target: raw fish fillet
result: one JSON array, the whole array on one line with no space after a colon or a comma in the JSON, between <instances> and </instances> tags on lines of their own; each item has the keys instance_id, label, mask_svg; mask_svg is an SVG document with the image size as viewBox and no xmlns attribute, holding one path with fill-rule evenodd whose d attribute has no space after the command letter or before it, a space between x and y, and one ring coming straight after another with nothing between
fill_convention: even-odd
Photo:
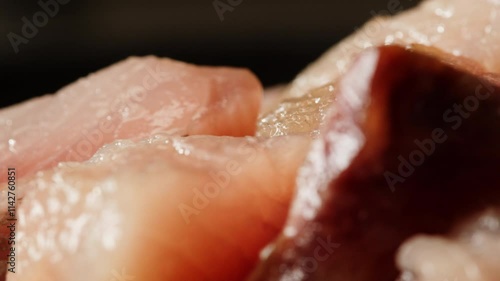
<instances>
[{"instance_id":1,"label":"raw fish fillet","mask_svg":"<svg viewBox=\"0 0 500 281\"><path fill-rule=\"evenodd\" d=\"M319 280L374 281L385 280L418 281L498 281L498 240L500 196L497 186L500 181L500 79L493 72L500 72L499 0L434 0L394 17L374 19L307 68L287 88L275 88L267 100L260 101L260 83L247 71L216 68L197 68L180 63L150 58L129 60L63 90L64 94L32 101L0 111L0 127L23 129L1 137L0 153L7 152L6 164L22 168L20 186L29 191L19 206L17 273L7 275L8 280L184 280L247 280L286 281ZM129 86L144 83L159 62L169 74L139 103L126 106L119 101L131 91ZM107 135L92 134L109 115L113 131ZM178 136L197 134L244 136L256 132L259 137ZM421 154L425 161L410 167L406 162ZM108 145L84 163L101 145L123 138L131 138ZM84 141L92 144L90 149L75 153ZM262 110L255 132L255 120L260 105ZM287 222L286 217L294 191L295 195ZM53 168L59 161L76 161ZM296 176L308 150L309 156ZM139 141L158 132L164 134ZM310 135L316 139L309 148ZM278 240L269 244L280 233Z\"/></svg>"},{"instance_id":2,"label":"raw fish fillet","mask_svg":"<svg viewBox=\"0 0 500 281\"><path fill-rule=\"evenodd\" d=\"M326 116L323 112L332 102L335 98L336 92L335 82L340 79L357 55L368 48L384 45L397 45L408 46L415 44L430 46L444 53L469 59L477 63L488 72L500 73L500 2L496 0L433 0L425 1L415 8L392 17L386 16L381 16L374 18L353 34L329 50L299 74L287 87L282 90L282 103L272 109L262 112L258 125L257 134L261 136L276 136L309 132L313 136L317 136ZM391 1L387 5L389 12L400 10L405 1Z\"/></svg>"},{"instance_id":3,"label":"raw fish fillet","mask_svg":"<svg viewBox=\"0 0 500 281\"><path fill-rule=\"evenodd\" d=\"M387 46L364 51L338 83L336 110L329 115L327 124L314 142L297 180L297 192L286 224L278 240L269 245L260 265L252 274L251 281L306 280L312 281L335 280L363 281L396 280L400 274L395 261L398 252L399 267L403 269L400 281L474 280L479 281L498 281L499 271L499 213L490 211L500 208L500 173L500 76L488 73L470 61L447 56L436 50L421 47L407 48ZM477 216L473 223L464 222L471 216ZM437 235L442 237L421 236L407 240L416 235Z\"/></svg>"},{"instance_id":4,"label":"raw fish fillet","mask_svg":"<svg viewBox=\"0 0 500 281\"><path fill-rule=\"evenodd\" d=\"M91 160L69 168L63 164L53 170L41 172L26 184L31 190L24 199L19 211L17 258L17 273L8 273L7 280L37 280L108 281L123 274L138 280L158 281L173 280L242 280L256 263L260 249L275 237L283 225L292 195L297 170L307 151L309 139L302 137L288 137L265 139L204 136L174 137L158 136L142 142L121 141L108 145L99 151Z\"/></svg>"},{"instance_id":5,"label":"raw fish fillet","mask_svg":"<svg viewBox=\"0 0 500 281\"><path fill-rule=\"evenodd\" d=\"M238 136L253 135L255 131L255 120L260 106L262 91L261 84L253 74L246 70L220 67L200 67L167 59L161 59L152 56L141 58L130 58L80 80L62 89L56 94L33 99L20 104L0 110L0 170L5 170L9 167L16 167L20 178L54 166L60 162L88 160L102 145L118 139L142 139L156 133L175 135L205 134ZM2 177L0 183L6 180Z\"/></svg>"}]
</instances>

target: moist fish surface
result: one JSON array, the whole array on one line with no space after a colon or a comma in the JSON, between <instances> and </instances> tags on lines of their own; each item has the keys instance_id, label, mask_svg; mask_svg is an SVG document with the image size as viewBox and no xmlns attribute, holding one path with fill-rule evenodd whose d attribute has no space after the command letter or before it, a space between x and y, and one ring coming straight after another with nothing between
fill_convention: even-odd
<instances>
[{"instance_id":1,"label":"moist fish surface","mask_svg":"<svg viewBox=\"0 0 500 281\"><path fill-rule=\"evenodd\" d=\"M291 97L301 96L310 91L338 79L349 67L356 55L368 48L384 45L392 45L396 44L405 46L413 44L418 44L433 47L447 53L468 58L477 62L489 72L500 73L500 60L498 56L500 52L500 2L493 0L480 0L472 2L468 0L429 0L423 2L415 8L392 17L384 15L374 18L353 34L329 50L297 76L286 91L286 96ZM400 6L391 7L392 13L402 10L403 1L389 1L389 3L400 2Z\"/></svg>"},{"instance_id":2,"label":"moist fish surface","mask_svg":"<svg viewBox=\"0 0 500 281\"><path fill-rule=\"evenodd\" d=\"M392 17L384 15L374 18L350 36L331 48L299 74L281 93L282 103L262 113L258 125L257 135L270 136L293 134L308 132L313 136L317 136L326 116L323 112L334 101L336 91L335 82L340 79L358 54L368 48L385 45L396 45L407 46L418 44L432 47L444 53L466 58L474 61L488 72L500 73L500 2L493 0L480 0L472 2L468 0L429 0L423 2L417 7ZM402 10L405 1L388 1L389 14Z\"/></svg>"},{"instance_id":3,"label":"moist fish surface","mask_svg":"<svg viewBox=\"0 0 500 281\"><path fill-rule=\"evenodd\" d=\"M0 169L5 171L9 167L16 167L20 178L54 166L60 162L88 160L102 145L118 139L140 139L159 133L175 135L205 134L238 136L253 135L255 131L255 120L259 110L262 91L260 83L254 75L247 70L221 67L200 67L168 59L161 59L152 56L141 58L130 58L80 80L62 89L56 94L33 99L17 105L0 110Z\"/></svg>"},{"instance_id":4,"label":"moist fish surface","mask_svg":"<svg viewBox=\"0 0 500 281\"><path fill-rule=\"evenodd\" d=\"M15 191L16 199L16 207L20 207L24 196L30 186L23 183L22 179L36 173L50 168L61 162L66 162L66 169L88 159L103 145L118 139L126 138L136 140L160 133L164 135L176 135L205 134L243 136L253 134L255 130L255 121L260 105L262 90L260 83L253 74L246 70L221 67L200 67L167 59L159 59L154 57L130 58L80 80L62 89L56 94L33 99L20 104L0 110L0 169L15 168L18 184ZM6 181L7 177L1 177L0 182L0 193L5 200L0 200L0 222L2 226L0 230L0 260L4 260L10 248L6 241L10 233L6 219L8 190Z\"/></svg>"},{"instance_id":5,"label":"moist fish surface","mask_svg":"<svg viewBox=\"0 0 500 281\"><path fill-rule=\"evenodd\" d=\"M408 281L463 280L498 281L499 239L497 210L500 206L499 176L500 156L500 77L483 70L474 63L445 55L438 51L422 47L410 48L387 46L368 50L361 54L339 82L336 109L328 118L328 123L314 142L297 180L297 190L287 222L279 238L272 244L249 280L345 280L354 281L397 280Z\"/></svg>"},{"instance_id":6,"label":"moist fish surface","mask_svg":"<svg viewBox=\"0 0 500 281\"><path fill-rule=\"evenodd\" d=\"M16 273L8 273L7 280L51 280L56 281L99 280L108 281L124 274L137 280L242 280L256 263L260 249L274 238L283 225L293 191L296 172L306 153L309 139L304 137L289 137L266 139L206 136L174 137L157 136L141 142L121 141L105 146L90 161L68 167L63 164L52 170L41 172L25 184L31 190L24 199L19 211Z\"/></svg>"},{"instance_id":7,"label":"moist fish surface","mask_svg":"<svg viewBox=\"0 0 500 281\"><path fill-rule=\"evenodd\" d=\"M398 251L397 258L397 263L402 272L401 280L423 280L427 281L458 280L468 281L479 280L497 280L500 275L500 231L500 209L491 207L467 219L448 235L417 235L404 242Z\"/></svg>"},{"instance_id":8,"label":"moist fish surface","mask_svg":"<svg viewBox=\"0 0 500 281\"><path fill-rule=\"evenodd\" d=\"M23 200L19 214L19 256L18 273L8 275L9 280L106 280L128 277L140 280L243 280L256 263L259 251L281 230L283 236L261 252L262 262L251 276L251 280L395 280L400 272L402 280L430 281L443 276L471 277L458 267L475 265L466 259L476 257L477 271L488 281L494 276L495 255L484 250L495 249L497 237L489 232L479 232L484 242L479 248L472 247L466 238L456 236L453 229L464 217L477 215L482 222L487 213L498 205L498 193L492 188L499 180L494 170L498 165L498 98L482 102L473 115L457 112L452 103L462 104L477 85L483 85L478 94L497 88L496 78L486 72L498 71L498 4L495 0L475 2L440 0L426 2L418 8L395 17L376 19L314 63L281 92L283 102L277 104L274 99L263 103L266 110L258 124L258 136L308 134L317 138L298 179L297 195L289 220L282 230L295 180L295 171L300 165L308 145L307 137L281 137L274 139L211 137L157 137L141 142L120 141L105 148L86 163L64 164L26 179L22 184L32 190ZM102 109L119 108L116 129L101 145L118 138L138 139L161 131L167 135L210 134L241 136L254 133L254 121L259 103L260 84L247 72L220 75L229 79L189 80L218 73L215 69L198 70L197 74L173 78L164 90L181 89L201 100L199 95L220 106L206 112L206 102L201 110L191 110L191 101L178 101L160 113L142 114L144 108L160 106L161 97L152 95L148 106L113 106L113 98L91 108L99 117ZM442 125L444 104L451 106L451 122L460 122L460 130L444 130L449 140L411 176L391 187L384 177L384 171L398 169L398 153L408 153L414 142L431 136ZM64 111L65 103L81 98L75 105L74 112L82 113L93 101L77 94L83 86L79 86L70 99L28 122L41 135L49 126L44 122L56 119L71 134L69 151L75 151L82 139L89 141L87 128L99 128L100 123ZM38 109L54 105L49 99L44 98L0 112L0 123L7 127ZM131 92L136 100L143 92L126 88L135 76L108 70L107 78L90 80L91 90L100 94L99 81L111 88L127 86L116 92ZM69 154L24 169L33 172L55 165L59 161L83 161L93 153L91 148L88 153ZM29 145L7 137L2 149L14 153ZM60 147L53 148L53 140L42 143L34 155L43 160L46 146L58 155ZM445 258L451 255L431 256L433 249L456 253L461 260L454 264ZM137 70L133 62L144 66L141 72L155 79L147 65L132 59L123 70ZM369 46L401 44L411 50L392 47L369 50L355 61L355 57ZM429 272L426 261L433 260L443 265L439 272ZM413 43L434 46L435 50L414 48ZM190 71L174 68L173 77ZM366 37L376 24L380 31ZM122 83L107 84L112 76ZM70 116L79 122L64 123ZM239 94L224 96L236 88ZM173 113L184 118L176 123ZM97 120L108 120L108 112ZM23 140L35 141L25 133ZM191 90L191 82L201 87Z\"/></svg>"}]
</instances>

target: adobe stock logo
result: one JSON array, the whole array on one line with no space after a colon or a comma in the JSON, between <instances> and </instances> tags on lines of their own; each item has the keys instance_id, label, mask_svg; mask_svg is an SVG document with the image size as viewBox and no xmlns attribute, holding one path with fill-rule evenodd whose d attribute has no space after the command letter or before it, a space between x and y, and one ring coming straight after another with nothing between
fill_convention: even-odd
<instances>
[{"instance_id":1,"label":"adobe stock logo","mask_svg":"<svg viewBox=\"0 0 500 281\"><path fill-rule=\"evenodd\" d=\"M284 278L280 280L305 280L309 278L319 269L320 263L324 262L330 258L334 253L342 244L332 241L330 234L326 237L316 237L315 240L317 244L313 251L311 252L309 256L303 256L297 259L297 260L293 265L289 265L283 264L279 266L279 270L283 277Z\"/></svg>"},{"instance_id":2,"label":"adobe stock logo","mask_svg":"<svg viewBox=\"0 0 500 281\"><path fill-rule=\"evenodd\" d=\"M58 13L60 9L60 5L65 5L71 0L49 0L45 2L41 0L37 2L41 9L33 14L30 20L25 16L20 19L23 23L21 30L21 35L11 32L7 33L7 37L15 53L19 53L19 46L22 44L28 44L30 39L33 39L38 33L40 28L45 27L48 23L50 18L54 18Z\"/></svg>"},{"instance_id":3,"label":"adobe stock logo","mask_svg":"<svg viewBox=\"0 0 500 281\"><path fill-rule=\"evenodd\" d=\"M111 281L130 281L135 280L135 276L127 274L126 269L122 267L121 271L114 270L111 272L113 276L114 277L109 280Z\"/></svg>"},{"instance_id":4,"label":"adobe stock logo","mask_svg":"<svg viewBox=\"0 0 500 281\"><path fill-rule=\"evenodd\" d=\"M215 10L221 22L224 20L224 13L229 11L230 12L234 11L235 8L240 5L243 1L244 0L226 0L227 2L220 0L214 0L212 3Z\"/></svg>"},{"instance_id":5,"label":"adobe stock logo","mask_svg":"<svg viewBox=\"0 0 500 281\"><path fill-rule=\"evenodd\" d=\"M470 118L473 113L477 111L480 106L481 102L489 98L495 92L495 88L486 81L482 81L476 87L474 93L469 95L463 99L461 103L455 103L445 110L442 115L443 123L449 125L449 128L444 129L440 127L434 128L431 132L430 137L423 140L415 139L413 143L415 144L416 148L412 150L406 159L402 154L398 156L399 165L397 171L385 171L384 176L387 183L392 192L394 192L396 184L405 182L416 170L419 166L423 165L425 161L435 153L439 145L445 143L448 139L447 132L459 130L466 119Z\"/></svg>"}]
</instances>

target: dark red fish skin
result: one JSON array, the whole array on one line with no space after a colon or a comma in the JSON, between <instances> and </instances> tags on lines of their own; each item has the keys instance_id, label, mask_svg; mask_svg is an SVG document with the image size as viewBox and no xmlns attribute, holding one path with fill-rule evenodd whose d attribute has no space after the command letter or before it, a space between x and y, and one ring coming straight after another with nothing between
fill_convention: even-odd
<instances>
[{"instance_id":1,"label":"dark red fish skin","mask_svg":"<svg viewBox=\"0 0 500 281\"><path fill-rule=\"evenodd\" d=\"M402 242L416 233L449 233L463 218L493 205L500 206L500 174L498 170L500 166L500 79L486 73L470 62L419 47L410 49L394 46L386 46L368 51L360 56L354 66L340 81L341 87L335 105L338 109L331 116L318 141L320 148L310 152L309 159L323 159L317 163L325 175L331 175L324 187L319 184L312 187L298 185L298 195L292 203L296 205L305 200L300 195L300 189L315 188L322 202L312 219L303 219L299 210L290 214L288 225L298 228L295 236L280 236L272 253L255 270L248 280L255 281L281 280L284 275L299 277L291 280L334 280L367 281L395 280L399 274L395 264L395 253ZM408 162L410 154L416 155L416 151L422 152L425 158L420 165L414 165L414 172L398 173L402 157ZM350 159L338 141L339 137L350 139L355 146L355 155ZM470 112L463 106L466 114L454 112L454 105L463 105L464 101L473 104L471 100L478 100L479 105ZM437 139L434 151L428 145L428 156L415 142L433 138ZM329 239L338 246L329 253L324 249L318 250L319 241ZM349 163L341 171L335 171L338 159L349 159ZM355 79L372 69L371 79ZM369 84L364 86L345 85L346 81ZM308 178L307 169L303 169L301 177ZM401 179L395 183L389 173ZM306 166L314 164L306 161ZM357 99L362 103L351 102ZM365 59L370 56L376 60Z\"/></svg>"}]
</instances>

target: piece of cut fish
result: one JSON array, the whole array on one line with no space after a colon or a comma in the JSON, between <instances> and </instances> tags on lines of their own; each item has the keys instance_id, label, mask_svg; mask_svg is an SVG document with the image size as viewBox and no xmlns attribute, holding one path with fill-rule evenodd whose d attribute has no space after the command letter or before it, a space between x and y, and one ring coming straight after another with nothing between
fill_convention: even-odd
<instances>
[{"instance_id":1,"label":"piece of cut fish","mask_svg":"<svg viewBox=\"0 0 500 281\"><path fill-rule=\"evenodd\" d=\"M364 281L394 280L400 276L395 261L399 247L403 244L399 260L402 269L406 270L401 280L434 281L444 273L468 274L447 277L459 280L498 281L498 232L481 233L476 237L485 243L476 248L459 242L428 238L406 241L416 235L447 235L470 216L500 207L500 191L497 187L500 180L500 77L486 72L473 62L444 54L438 50L415 46L411 48L385 46L367 50L360 55L339 82L335 108L327 118L328 122L317 139L313 143L305 164L301 167L297 181L297 190L287 222L281 234L250 277L250 281L312 281L335 280Z\"/></svg>"},{"instance_id":2,"label":"piece of cut fish","mask_svg":"<svg viewBox=\"0 0 500 281\"><path fill-rule=\"evenodd\" d=\"M400 248L397 255L397 262L402 272L400 276L400 281L490 281L496 281L500 275L500 213L498 208L492 208L478 214L467 220L449 235L445 236L418 235L409 239Z\"/></svg>"},{"instance_id":3,"label":"piece of cut fish","mask_svg":"<svg viewBox=\"0 0 500 281\"><path fill-rule=\"evenodd\" d=\"M353 34L329 50L299 74L285 91L287 97L299 97L312 90L337 80L349 67L356 55L368 48L384 45L392 45L397 44L405 46L413 44L418 44L433 47L447 53L468 58L477 62L484 67L486 71L500 73L500 2L496 0L479 0L471 2L470 0L429 0L423 2L417 7L392 17L384 15L374 18ZM402 1L389 1L395 10L401 10L403 5Z\"/></svg>"},{"instance_id":4,"label":"piece of cut fish","mask_svg":"<svg viewBox=\"0 0 500 281\"><path fill-rule=\"evenodd\" d=\"M68 167L63 164L52 170L41 172L25 184L31 190L24 199L19 211L16 252L17 259L16 273L8 273L7 280L98 281L120 280L118 276L148 281L181 280L241 280L247 275L258 259L260 249L274 238L284 223L293 191L296 172L307 152L309 138L296 136L266 139L206 136L174 137L157 136L141 142L120 141L107 145L86 162Z\"/></svg>"},{"instance_id":5,"label":"piece of cut fish","mask_svg":"<svg viewBox=\"0 0 500 281\"><path fill-rule=\"evenodd\" d=\"M88 160L102 145L118 139L140 139L159 133L174 135L204 134L238 136L253 135L255 131L255 123L260 105L262 92L261 84L255 76L247 70L221 67L200 67L168 59L161 59L152 56L141 58L130 58L80 80L62 89L56 94L36 98L17 105L0 110L0 170L5 170L9 167L16 167L19 178L54 166L60 162ZM4 182L6 177L1 177L0 182Z\"/></svg>"},{"instance_id":6,"label":"piece of cut fish","mask_svg":"<svg viewBox=\"0 0 500 281\"><path fill-rule=\"evenodd\" d=\"M500 2L496 0L480 0L471 2L470 0L431 0L423 2L415 8L392 17L386 16L381 16L374 18L350 36L331 48L318 59L301 72L281 93L282 103L262 113L258 125L257 134L263 136L283 135L310 132L312 136L316 136L325 119L325 115L320 113L334 100L336 91L335 82L340 79L358 54L367 48L385 45L397 45L408 46L416 44L432 47L444 53L465 58L474 61L488 72L500 73ZM401 9L405 1L389 1L387 8L393 12ZM329 91L316 89L328 87Z\"/></svg>"}]
</instances>

